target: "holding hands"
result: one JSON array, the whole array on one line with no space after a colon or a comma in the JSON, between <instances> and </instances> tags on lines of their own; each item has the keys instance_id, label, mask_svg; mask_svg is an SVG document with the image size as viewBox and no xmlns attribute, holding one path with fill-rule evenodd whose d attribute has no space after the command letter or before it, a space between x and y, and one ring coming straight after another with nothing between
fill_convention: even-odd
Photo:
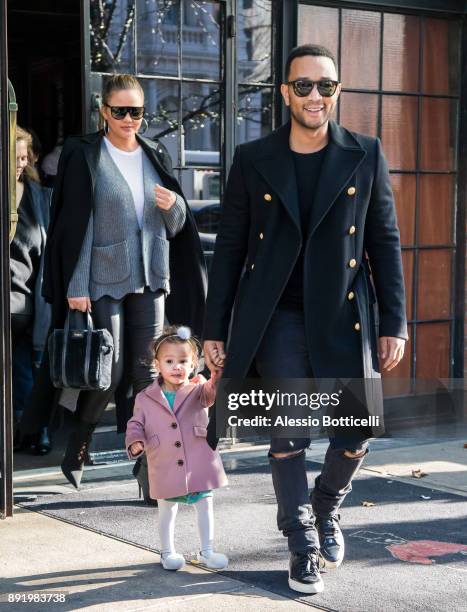
<instances>
[{"instance_id":1,"label":"holding hands","mask_svg":"<svg viewBox=\"0 0 467 612\"><path fill-rule=\"evenodd\" d=\"M166 211L170 210L176 201L176 193L158 184L157 183L154 189L155 199L156 206Z\"/></svg>"},{"instance_id":2,"label":"holding hands","mask_svg":"<svg viewBox=\"0 0 467 612\"><path fill-rule=\"evenodd\" d=\"M206 364L210 371L212 376L219 374L219 379L224 365L226 354L225 356L224 342L218 341L206 340L204 343L204 352Z\"/></svg>"},{"instance_id":3,"label":"holding hands","mask_svg":"<svg viewBox=\"0 0 467 612\"><path fill-rule=\"evenodd\" d=\"M142 442L138 441L137 441L132 444L131 443L130 449L129 449L132 455L135 456L142 452L144 450L144 446Z\"/></svg>"}]
</instances>

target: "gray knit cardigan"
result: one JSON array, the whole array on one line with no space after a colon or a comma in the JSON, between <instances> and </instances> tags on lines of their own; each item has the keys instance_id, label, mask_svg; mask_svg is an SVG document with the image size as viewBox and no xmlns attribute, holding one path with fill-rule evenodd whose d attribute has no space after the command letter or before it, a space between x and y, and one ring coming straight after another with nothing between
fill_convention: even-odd
<instances>
[{"instance_id":1,"label":"gray knit cardigan","mask_svg":"<svg viewBox=\"0 0 467 612\"><path fill-rule=\"evenodd\" d=\"M169 294L169 238L177 234L183 227L186 216L185 203L182 197L177 194L176 202L168 212L155 206L154 188L156 183L163 185L160 176L143 151L143 170L145 199L142 226L140 230L130 188L102 141L94 195L94 205L78 261L67 291L67 297L88 297L94 301L105 295L119 299L130 293L140 293L147 286L153 291L161 289Z\"/></svg>"}]
</instances>

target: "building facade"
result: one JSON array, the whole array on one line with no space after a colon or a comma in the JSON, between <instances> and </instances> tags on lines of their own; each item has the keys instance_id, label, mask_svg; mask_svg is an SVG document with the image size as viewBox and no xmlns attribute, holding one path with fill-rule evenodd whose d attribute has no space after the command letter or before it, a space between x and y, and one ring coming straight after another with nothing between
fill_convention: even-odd
<instances>
[{"instance_id":1,"label":"building facade","mask_svg":"<svg viewBox=\"0 0 467 612\"><path fill-rule=\"evenodd\" d=\"M406 398L412 395L415 380L462 378L467 368L466 275L466 186L467 98L465 1L450 0L329 0L79 0L26 2L19 0L5 5L12 23L42 12L63 14L63 24L80 23L78 57L81 82L79 106L81 132L99 128L100 90L106 76L118 71L137 75L145 91L146 135L164 142L170 152L181 183L195 214L208 259L212 249L226 177L236 145L267 134L287 118L279 91L285 57L294 45L313 42L327 46L336 54L343 88L335 119L349 129L380 137L389 163L402 240L410 339L404 360L391 375L405 381L397 391ZM56 121L44 138L57 139L67 135L64 122ZM6 448L8 418L4 406L1 444ZM2 512L6 511L9 486L2 485ZM13 73L25 65L12 55ZM8 358L4 352L3 365L7 375ZM3 466L9 466L4 450ZM5 386L4 405L9 403ZM62 89L69 87L64 76Z\"/></svg>"}]
</instances>

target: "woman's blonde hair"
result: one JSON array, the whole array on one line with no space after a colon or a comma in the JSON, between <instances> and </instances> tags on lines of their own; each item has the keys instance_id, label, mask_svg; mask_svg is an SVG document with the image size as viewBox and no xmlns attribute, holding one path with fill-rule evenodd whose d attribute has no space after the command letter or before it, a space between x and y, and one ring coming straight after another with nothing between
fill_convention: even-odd
<instances>
[{"instance_id":1,"label":"woman's blonde hair","mask_svg":"<svg viewBox=\"0 0 467 612\"><path fill-rule=\"evenodd\" d=\"M17 125L16 132L16 142L23 141L25 142L27 146L28 164L24 169L19 179L21 181L23 181L25 176L28 180L32 180L39 183L40 181L39 175L34 165L33 161L34 157L33 148L33 142L32 135L28 131L21 127Z\"/></svg>"},{"instance_id":2,"label":"woman's blonde hair","mask_svg":"<svg viewBox=\"0 0 467 612\"><path fill-rule=\"evenodd\" d=\"M108 104L109 98L113 92L118 91L133 89L139 90L144 100L144 90L136 77L129 74L115 74L106 78L102 92L102 100L104 104Z\"/></svg>"}]
</instances>

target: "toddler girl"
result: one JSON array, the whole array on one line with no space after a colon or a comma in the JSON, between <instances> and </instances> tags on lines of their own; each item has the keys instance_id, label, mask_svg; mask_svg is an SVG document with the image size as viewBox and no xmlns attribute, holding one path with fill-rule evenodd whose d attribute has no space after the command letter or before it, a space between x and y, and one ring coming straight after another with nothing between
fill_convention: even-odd
<instances>
[{"instance_id":1,"label":"toddler girl","mask_svg":"<svg viewBox=\"0 0 467 612\"><path fill-rule=\"evenodd\" d=\"M161 565L168 570L179 570L185 563L183 555L176 553L174 545L175 521L179 503L193 504L196 510L201 549L197 557L201 563L212 569L227 568L228 560L224 554L213 552L214 522L212 489L227 485L227 480L219 453L209 447L206 440L208 419L208 407L214 403L219 374L213 375L208 382L201 375L189 381L190 375L198 365L199 342L193 337L188 327L170 327L154 342L153 351L155 367L160 377L136 396L133 418L128 421L125 441L129 457L134 458L145 452L147 456L150 496L158 500L159 521L158 525L161 545Z\"/></svg>"}]
</instances>

